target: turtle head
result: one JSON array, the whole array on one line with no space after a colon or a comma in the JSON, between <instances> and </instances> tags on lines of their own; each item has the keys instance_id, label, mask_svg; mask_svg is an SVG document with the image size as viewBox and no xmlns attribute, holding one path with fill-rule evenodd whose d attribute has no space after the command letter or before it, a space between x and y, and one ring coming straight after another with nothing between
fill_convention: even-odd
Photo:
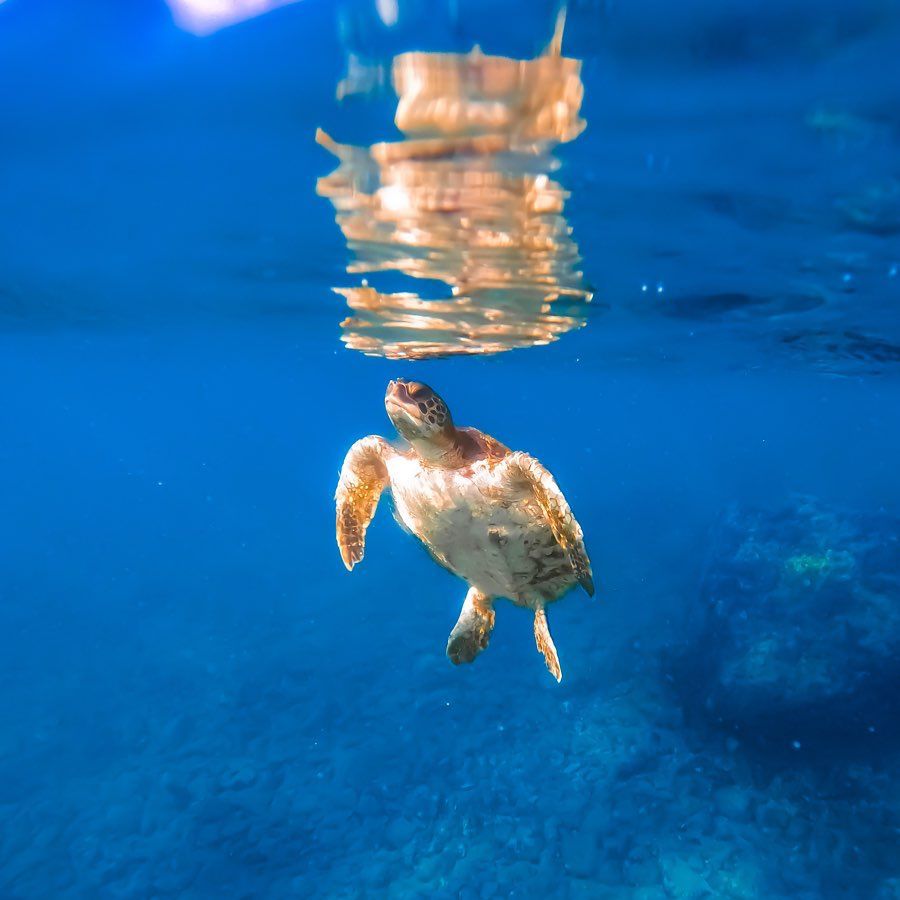
<instances>
[{"instance_id":1,"label":"turtle head","mask_svg":"<svg viewBox=\"0 0 900 900\"><path fill-rule=\"evenodd\" d=\"M442 398L430 387L422 383L398 379L389 383L385 398L387 414L400 435L407 440L420 455L429 458L438 458L455 445L456 432L448 407Z\"/></svg>"}]
</instances>

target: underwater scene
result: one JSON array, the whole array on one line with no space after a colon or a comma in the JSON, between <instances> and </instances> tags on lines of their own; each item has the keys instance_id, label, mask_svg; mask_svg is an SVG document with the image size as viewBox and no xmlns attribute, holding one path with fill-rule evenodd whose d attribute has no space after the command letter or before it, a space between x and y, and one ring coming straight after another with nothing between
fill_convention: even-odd
<instances>
[{"instance_id":1,"label":"underwater scene","mask_svg":"<svg viewBox=\"0 0 900 900\"><path fill-rule=\"evenodd\" d=\"M894 0L682 0L167 0L0 0L0 898L742 898L900 898L900 4Z\"/></svg>"}]
</instances>

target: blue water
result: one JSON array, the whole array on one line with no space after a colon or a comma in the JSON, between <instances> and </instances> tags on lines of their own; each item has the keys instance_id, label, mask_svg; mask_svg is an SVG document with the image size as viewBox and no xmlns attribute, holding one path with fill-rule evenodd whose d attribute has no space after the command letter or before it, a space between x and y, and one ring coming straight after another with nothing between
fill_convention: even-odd
<instances>
[{"instance_id":1,"label":"blue water","mask_svg":"<svg viewBox=\"0 0 900 900\"><path fill-rule=\"evenodd\" d=\"M396 28L381 27L370 6L306 0L201 38L176 28L162 4L8 0L0 6L0 842L0 897L580 897L891 898L900 896L900 749L897 726L900 643L900 10L896 3L572 3L562 51L582 61L584 134L553 149L547 170L566 192L565 213L593 299L578 326L547 345L421 361L366 355L343 344L346 302L331 289L362 284L331 204L315 187L337 164L313 139L319 125L346 144L398 140L390 94L334 100L350 54L381 60L408 49L498 53L524 59L541 52L554 28L552 4L403 4ZM586 534L598 596L574 592L548 610L565 677L557 686L535 650L529 613L500 601L491 646L469 666L452 667L443 652L466 591L379 507L361 565L348 575L335 548L333 495L344 453L358 436L393 433L382 403L388 379L425 380L444 396L457 418L539 458L556 476ZM411 278L391 272L378 290L409 291Z\"/></svg>"}]
</instances>

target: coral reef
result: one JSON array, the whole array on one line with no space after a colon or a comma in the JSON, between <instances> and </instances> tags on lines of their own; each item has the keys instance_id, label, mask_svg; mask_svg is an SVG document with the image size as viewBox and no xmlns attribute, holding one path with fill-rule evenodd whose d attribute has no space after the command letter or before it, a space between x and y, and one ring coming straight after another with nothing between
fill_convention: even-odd
<instances>
[{"instance_id":1,"label":"coral reef","mask_svg":"<svg viewBox=\"0 0 900 900\"><path fill-rule=\"evenodd\" d=\"M450 679L441 650L419 655L405 647L402 666L379 646L368 655L317 653L305 619L286 630L282 617L231 626L194 648L153 663L151 653L123 650L140 661L132 675L104 688L104 718L114 724L88 746L85 713L69 725L39 700L56 690L46 674L35 676L27 764L23 745L5 748L4 758L21 760L1 772L0 895L18 897L893 898L900 875L894 847L900 826L900 768L896 760L817 762L807 749L791 750L790 765L759 757L751 742L711 727L689 727L646 642L624 646L595 676L544 690L542 674L500 647L471 678ZM142 623L157 654L175 613ZM193 630L182 619L177 634L187 649Z\"/></svg>"},{"instance_id":2,"label":"coral reef","mask_svg":"<svg viewBox=\"0 0 900 900\"><path fill-rule=\"evenodd\" d=\"M799 498L777 512L732 508L721 524L702 588L703 610L682 668L685 701L691 710L757 742L797 743L828 735L870 744L896 735L897 685L900 674L900 522L885 514L863 515L827 509L813 499Z\"/></svg>"}]
</instances>

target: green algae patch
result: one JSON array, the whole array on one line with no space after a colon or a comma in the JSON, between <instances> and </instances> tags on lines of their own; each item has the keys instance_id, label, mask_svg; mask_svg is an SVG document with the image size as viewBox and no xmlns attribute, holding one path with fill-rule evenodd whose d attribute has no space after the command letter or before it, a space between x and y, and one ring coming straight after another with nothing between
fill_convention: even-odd
<instances>
[{"instance_id":1,"label":"green algae patch","mask_svg":"<svg viewBox=\"0 0 900 900\"><path fill-rule=\"evenodd\" d=\"M801 577L826 577L832 574L844 574L854 567L854 557L846 551L836 551L829 549L822 553L801 553L788 557L785 562L785 568L790 575Z\"/></svg>"}]
</instances>

